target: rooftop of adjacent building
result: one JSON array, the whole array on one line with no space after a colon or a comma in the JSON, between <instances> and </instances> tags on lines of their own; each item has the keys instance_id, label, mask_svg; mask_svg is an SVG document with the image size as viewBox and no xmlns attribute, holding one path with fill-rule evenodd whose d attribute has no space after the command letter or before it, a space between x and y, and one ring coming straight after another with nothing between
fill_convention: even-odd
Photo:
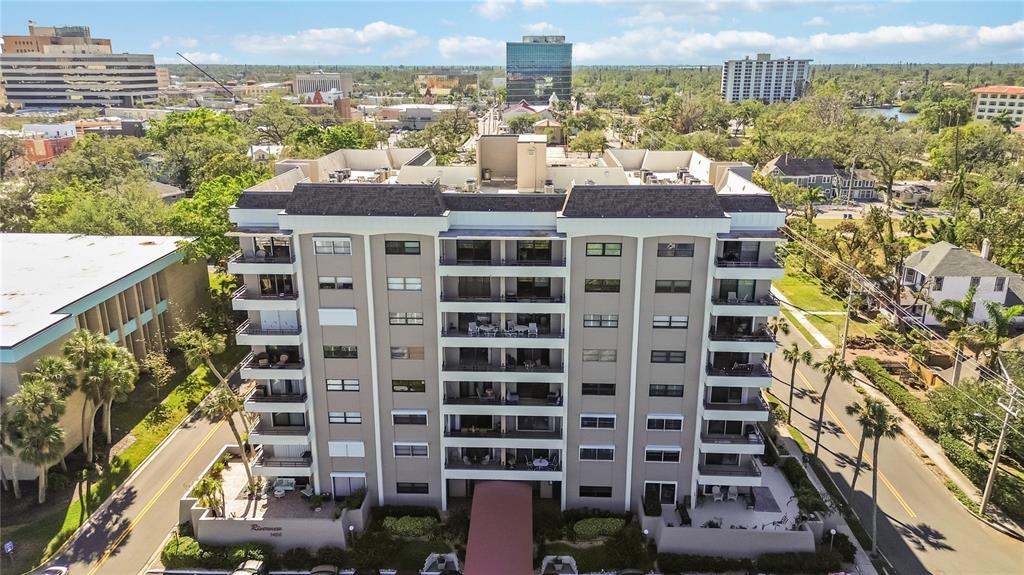
<instances>
[{"instance_id":1,"label":"rooftop of adjacent building","mask_svg":"<svg viewBox=\"0 0 1024 575\"><path fill-rule=\"evenodd\" d=\"M1019 96L1024 95L1024 87L1018 86L995 85L991 86L978 87L971 90L976 94L1002 94Z\"/></svg>"},{"instance_id":2,"label":"rooftop of adjacent building","mask_svg":"<svg viewBox=\"0 0 1024 575\"><path fill-rule=\"evenodd\" d=\"M772 58L770 53L758 53L752 60L750 56L746 56L742 59L725 60L726 63L733 62L747 62L751 61L756 62L786 61L799 62L805 62L805 63L813 61L812 59L803 59L787 57L783 58Z\"/></svg>"},{"instance_id":3,"label":"rooftop of adjacent building","mask_svg":"<svg viewBox=\"0 0 1024 575\"><path fill-rule=\"evenodd\" d=\"M1016 276L1013 273L981 256L975 254L963 248L944 241L940 241L915 252L906 257L904 261L905 265L926 276L933 277L1001 277Z\"/></svg>"},{"instance_id":4,"label":"rooftop of adjacent building","mask_svg":"<svg viewBox=\"0 0 1024 575\"><path fill-rule=\"evenodd\" d=\"M65 234L0 234L0 276L2 280L2 294L0 298L0 348L11 348L68 316L64 309L100 290L178 251L178 242L188 238L175 236L100 236Z\"/></svg>"}]
</instances>

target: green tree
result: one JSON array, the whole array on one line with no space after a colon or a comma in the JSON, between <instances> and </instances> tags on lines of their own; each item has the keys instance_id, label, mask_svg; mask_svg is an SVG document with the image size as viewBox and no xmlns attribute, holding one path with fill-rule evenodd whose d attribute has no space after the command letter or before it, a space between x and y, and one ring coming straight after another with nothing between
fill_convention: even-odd
<instances>
[{"instance_id":1,"label":"green tree","mask_svg":"<svg viewBox=\"0 0 1024 575\"><path fill-rule=\"evenodd\" d=\"M210 510L212 516L217 517L225 517L225 501L222 495L223 488L220 480L209 476L205 476L197 481L192 488L190 496L196 498L200 505Z\"/></svg>"},{"instance_id":2,"label":"green tree","mask_svg":"<svg viewBox=\"0 0 1024 575\"><path fill-rule=\"evenodd\" d=\"M179 330L172 340L175 346L182 351L187 366L193 369L204 364L216 378L222 387L230 390L227 381L217 368L212 358L226 351L226 337L221 334L207 334L195 328L187 327Z\"/></svg>"},{"instance_id":3,"label":"green tree","mask_svg":"<svg viewBox=\"0 0 1024 575\"><path fill-rule=\"evenodd\" d=\"M239 448L243 466L246 473L249 492L253 494L257 493L256 483L252 471L247 447L240 434L235 419L236 415L243 417L243 403L236 393L225 384L214 389L200 406L200 414L206 419L212 422L226 421Z\"/></svg>"},{"instance_id":4,"label":"green tree","mask_svg":"<svg viewBox=\"0 0 1024 575\"><path fill-rule=\"evenodd\" d=\"M1012 147L1010 137L999 126L987 121L973 121L961 127L952 127L943 129L932 140L928 148L928 158L933 167L946 173L952 173L963 167L969 172L1005 165L1009 160L1009 153Z\"/></svg>"},{"instance_id":5,"label":"green tree","mask_svg":"<svg viewBox=\"0 0 1024 575\"><path fill-rule=\"evenodd\" d=\"M1012 119L1008 110L1004 110L990 120L994 124L1003 129L1006 134L1010 134L1016 125L1016 121Z\"/></svg>"},{"instance_id":6,"label":"green tree","mask_svg":"<svg viewBox=\"0 0 1024 575\"><path fill-rule=\"evenodd\" d=\"M35 194L35 218L32 224L32 231L39 233L66 233L108 235L164 235L167 230L167 220L170 210L157 193L149 188L145 180L135 180L113 188L104 188L95 180L82 180L75 178L66 182L56 182L49 192Z\"/></svg>"},{"instance_id":7,"label":"green tree","mask_svg":"<svg viewBox=\"0 0 1024 575\"><path fill-rule=\"evenodd\" d=\"M17 393L8 400L10 411L10 424L14 432L14 443L18 451L18 459L36 467L39 475L38 482L38 503L45 503L46 495L46 483L48 468L62 458L64 447L64 430L59 424L65 410L65 402L56 383L40 379L30 379L22 382Z\"/></svg>"},{"instance_id":8,"label":"green tree","mask_svg":"<svg viewBox=\"0 0 1024 575\"><path fill-rule=\"evenodd\" d=\"M11 483L15 498L20 499L22 495L20 487L20 482L17 477L17 431L13 426L11 419L11 409L9 405L5 404L0 408L0 454L3 458L11 463ZM2 466L0 466L0 478L2 478L3 487L6 492L7 486L7 479L3 472Z\"/></svg>"},{"instance_id":9,"label":"green tree","mask_svg":"<svg viewBox=\"0 0 1024 575\"><path fill-rule=\"evenodd\" d=\"M152 123L147 132L147 138L164 157L176 186L194 192L202 185L201 169L211 157L232 152L244 155L253 137L248 127L227 114L221 114L205 108L198 108L187 112L176 112L169 114L162 120Z\"/></svg>"},{"instance_id":10,"label":"green tree","mask_svg":"<svg viewBox=\"0 0 1024 575\"><path fill-rule=\"evenodd\" d=\"M925 232L927 228L924 218L918 209L911 209L905 214L901 221L901 229L915 239L918 234Z\"/></svg>"},{"instance_id":11,"label":"green tree","mask_svg":"<svg viewBox=\"0 0 1024 575\"><path fill-rule=\"evenodd\" d=\"M29 174L18 179L6 181L0 181L0 232L11 233L26 233L31 231L32 223L35 217L35 198L37 194L40 177L37 172L30 172Z\"/></svg>"},{"instance_id":12,"label":"green tree","mask_svg":"<svg viewBox=\"0 0 1024 575\"><path fill-rule=\"evenodd\" d=\"M112 444L112 406L114 402L121 402L126 401L130 393L134 390L139 371L139 367L132 353L122 346L111 345L108 349L105 357L99 361L95 368L94 377L97 382L98 399L103 409L103 426L107 444Z\"/></svg>"},{"instance_id":13,"label":"green tree","mask_svg":"<svg viewBox=\"0 0 1024 575\"><path fill-rule=\"evenodd\" d=\"M154 389L157 402L161 397L161 391L170 381L176 371L174 367L168 360L166 354L156 351L152 351L143 358L141 365L142 369L147 375L150 386Z\"/></svg>"},{"instance_id":14,"label":"green tree","mask_svg":"<svg viewBox=\"0 0 1024 575\"><path fill-rule=\"evenodd\" d=\"M533 133L533 125L542 119L538 114L523 114L512 117L505 122L510 134L526 134Z\"/></svg>"},{"instance_id":15,"label":"green tree","mask_svg":"<svg viewBox=\"0 0 1024 575\"><path fill-rule=\"evenodd\" d=\"M640 97L636 94L631 92L623 95L619 98L618 105L624 112L630 115L635 115L640 113L644 107Z\"/></svg>"},{"instance_id":16,"label":"green tree","mask_svg":"<svg viewBox=\"0 0 1024 575\"><path fill-rule=\"evenodd\" d=\"M932 312L948 331L950 339L954 342L955 365L952 385L958 385L961 376L963 357L963 350L966 345L976 340L978 332L970 323L974 312L974 297L978 288L971 286L961 300L945 299L932 308Z\"/></svg>"},{"instance_id":17,"label":"green tree","mask_svg":"<svg viewBox=\"0 0 1024 575\"><path fill-rule=\"evenodd\" d=\"M607 127L608 123L605 114L598 110L593 109L589 109L574 113L566 118L563 123L564 127L574 133L593 131L602 131Z\"/></svg>"},{"instance_id":18,"label":"green tree","mask_svg":"<svg viewBox=\"0 0 1024 575\"><path fill-rule=\"evenodd\" d=\"M992 361L996 360L999 356L1002 345L1009 337L1013 318L1024 315L1024 305L1019 304L1007 307L994 301L985 301L984 304L988 320L985 326L979 330L979 342L981 349L991 354Z\"/></svg>"},{"instance_id":19,"label":"green tree","mask_svg":"<svg viewBox=\"0 0 1024 575\"><path fill-rule=\"evenodd\" d=\"M875 409L874 405L880 400L868 397L863 404L856 402L850 404L846 406L845 410L848 415L855 416L861 429L861 436L859 441L857 454L854 469L854 473L848 493L847 500L852 501L856 483L862 467L864 447L868 438L872 437L872 423L873 425L872 413Z\"/></svg>"},{"instance_id":20,"label":"green tree","mask_svg":"<svg viewBox=\"0 0 1024 575\"><path fill-rule=\"evenodd\" d=\"M16 160L24 155L24 148L20 140L12 136L4 134L0 136L0 181L5 180L14 167Z\"/></svg>"},{"instance_id":21,"label":"green tree","mask_svg":"<svg viewBox=\"0 0 1024 575\"><path fill-rule=\"evenodd\" d=\"M246 173L238 176L225 175L203 183L193 197L182 200L174 204L168 222L175 235L192 236L198 238L184 246L187 260L209 259L223 266L227 257L237 250L237 242L225 235L233 227L228 217L228 208L235 204L243 190L263 180L263 174Z\"/></svg>"},{"instance_id":22,"label":"green tree","mask_svg":"<svg viewBox=\"0 0 1024 575\"><path fill-rule=\"evenodd\" d=\"M88 461L93 461L92 440L91 442L93 420L96 412L95 404L99 401L100 395L97 390L97 383L92 375L96 365L105 357L110 346L114 345L103 334L86 330L78 330L65 342L62 349L64 357L71 362L74 369L75 388L83 392L85 396L82 408L82 447Z\"/></svg>"},{"instance_id":23,"label":"green tree","mask_svg":"<svg viewBox=\"0 0 1024 575\"><path fill-rule=\"evenodd\" d=\"M99 188L112 188L128 183L135 183L145 180L145 174L138 158L147 150L147 142L139 138L130 137L106 138L93 134L89 134L75 140L73 147L56 158L51 167L50 186L75 180L95 182Z\"/></svg>"},{"instance_id":24,"label":"green tree","mask_svg":"<svg viewBox=\"0 0 1024 575\"><path fill-rule=\"evenodd\" d=\"M894 181L898 174L914 166L918 160L923 148L921 136L908 128L901 128L891 129L886 126L873 125L864 132L859 143L860 153L865 159L868 166L877 171L885 188L887 196L887 203L891 206L893 199L892 189Z\"/></svg>"},{"instance_id":25,"label":"green tree","mask_svg":"<svg viewBox=\"0 0 1024 575\"><path fill-rule=\"evenodd\" d=\"M852 370L848 364L842 360L839 353L835 352L824 359L826 360L819 361L814 364L815 369L821 371L824 377L824 386L819 398L819 412L816 425L815 444L813 455L817 458L820 447L820 439L823 427L823 421L827 395L834 378L847 383L854 381Z\"/></svg>"},{"instance_id":26,"label":"green tree","mask_svg":"<svg viewBox=\"0 0 1024 575\"><path fill-rule=\"evenodd\" d=\"M877 486L880 463L878 457L881 438L893 439L902 433L901 422L899 418L889 412L885 404L881 402L874 402L868 406L867 414L871 421L870 426L873 440L872 455L872 545L872 554L877 556Z\"/></svg>"},{"instance_id":27,"label":"green tree","mask_svg":"<svg viewBox=\"0 0 1024 575\"><path fill-rule=\"evenodd\" d=\"M278 95L270 95L262 100L244 120L255 134L258 142L280 145L284 145L290 142L295 134L304 127L313 123L309 113L306 109L298 105L285 101Z\"/></svg>"},{"instance_id":28,"label":"green tree","mask_svg":"<svg viewBox=\"0 0 1024 575\"><path fill-rule=\"evenodd\" d=\"M790 324L784 317L778 316L780 317L773 317L768 319L765 328L771 335L773 339L777 338L778 334L788 335L790 332ZM771 370L774 353L769 353L768 368Z\"/></svg>"},{"instance_id":29,"label":"green tree","mask_svg":"<svg viewBox=\"0 0 1024 575\"><path fill-rule=\"evenodd\" d=\"M572 152L586 152L589 159L594 152L598 152L603 153L607 145L603 130L592 130L588 131L579 132L572 140L569 147Z\"/></svg>"},{"instance_id":30,"label":"green tree","mask_svg":"<svg viewBox=\"0 0 1024 575\"><path fill-rule=\"evenodd\" d=\"M798 366L802 363L809 366L813 366L813 358L810 352L806 350L801 350L797 342L792 342L789 347L783 350L783 357L785 361L791 364L791 373L789 385L789 396L787 406L787 424L791 424L792 417L795 382L795 378Z\"/></svg>"}]
</instances>

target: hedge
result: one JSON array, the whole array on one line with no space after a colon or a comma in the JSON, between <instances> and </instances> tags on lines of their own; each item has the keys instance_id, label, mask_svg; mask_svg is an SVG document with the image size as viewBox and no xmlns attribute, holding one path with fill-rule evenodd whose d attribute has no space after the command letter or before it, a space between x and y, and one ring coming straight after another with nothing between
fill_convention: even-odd
<instances>
[{"instance_id":1,"label":"hedge","mask_svg":"<svg viewBox=\"0 0 1024 575\"><path fill-rule=\"evenodd\" d=\"M581 520L574 524L573 529L576 538L582 540L595 539L614 535L622 530L626 523L624 519L615 517L603 518L594 517Z\"/></svg>"},{"instance_id":2,"label":"hedge","mask_svg":"<svg viewBox=\"0 0 1024 575\"><path fill-rule=\"evenodd\" d=\"M246 560L261 560L268 563L273 559L273 552L270 546L257 544L246 544L228 547L203 545L191 537L179 537L171 539L161 552L161 561L165 568L173 569L182 568L198 568L230 570Z\"/></svg>"},{"instance_id":3,"label":"hedge","mask_svg":"<svg viewBox=\"0 0 1024 575\"><path fill-rule=\"evenodd\" d=\"M811 553L807 552L803 553L792 552L788 553L772 553L759 556L756 562L757 570L764 573L781 574L832 573L841 570L842 562L840 553L835 550L825 550Z\"/></svg>"},{"instance_id":4,"label":"hedge","mask_svg":"<svg viewBox=\"0 0 1024 575\"><path fill-rule=\"evenodd\" d=\"M406 538L413 538L427 536L437 529L438 521L432 517L412 516L394 517L390 516L383 519L382 526L384 530L395 537Z\"/></svg>"},{"instance_id":5,"label":"hedge","mask_svg":"<svg viewBox=\"0 0 1024 575\"><path fill-rule=\"evenodd\" d=\"M792 487L797 499L798 507L803 514L817 513L822 514L828 511L828 507L798 460L792 457L782 458L779 467Z\"/></svg>"},{"instance_id":6,"label":"hedge","mask_svg":"<svg viewBox=\"0 0 1024 575\"><path fill-rule=\"evenodd\" d=\"M914 395L888 373L878 361L870 357L862 356L855 359L854 367L862 373L912 421L927 434L932 437L937 437L941 430L941 417L925 402Z\"/></svg>"},{"instance_id":7,"label":"hedge","mask_svg":"<svg viewBox=\"0 0 1024 575\"><path fill-rule=\"evenodd\" d=\"M947 433L942 433L939 437L938 442L949 460L969 478L977 487L982 487L987 480L991 463L987 460L973 451L970 445L956 437ZM992 501L997 505L1008 515L1016 521L1024 521L1024 478L1004 472L999 472L996 476L992 497Z\"/></svg>"},{"instance_id":8,"label":"hedge","mask_svg":"<svg viewBox=\"0 0 1024 575\"><path fill-rule=\"evenodd\" d=\"M408 506L386 505L371 508L370 513L373 520L382 520L387 517L404 517L408 516L415 517L429 517L434 519L440 521L440 515L436 508L424 506Z\"/></svg>"},{"instance_id":9,"label":"hedge","mask_svg":"<svg viewBox=\"0 0 1024 575\"><path fill-rule=\"evenodd\" d=\"M667 574L697 572L723 573L736 571L747 572L753 570L753 561L749 559L733 559L715 556L663 553L658 553L657 558L657 563L659 570Z\"/></svg>"}]
</instances>

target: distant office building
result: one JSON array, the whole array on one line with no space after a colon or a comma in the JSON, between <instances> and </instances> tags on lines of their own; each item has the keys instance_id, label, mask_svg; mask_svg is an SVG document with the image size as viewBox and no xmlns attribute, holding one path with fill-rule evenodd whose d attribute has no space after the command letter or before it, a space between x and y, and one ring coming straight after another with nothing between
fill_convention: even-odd
<instances>
[{"instance_id":1,"label":"distant office building","mask_svg":"<svg viewBox=\"0 0 1024 575\"><path fill-rule=\"evenodd\" d=\"M1004 112L1008 112L1009 117L1018 125L1024 123L1024 87L1016 86L989 86L985 87L979 87L972 90L975 96L974 105L975 119L981 120L988 119L998 116Z\"/></svg>"},{"instance_id":2,"label":"distant office building","mask_svg":"<svg viewBox=\"0 0 1024 575\"><path fill-rule=\"evenodd\" d=\"M318 91L324 93L333 91L340 92L347 96L351 94L353 87L352 75L345 73L334 73L314 72L296 74L293 83L293 93L297 95L310 95Z\"/></svg>"},{"instance_id":3,"label":"distant office building","mask_svg":"<svg viewBox=\"0 0 1024 575\"><path fill-rule=\"evenodd\" d=\"M476 74L418 74L413 81L420 96L449 96L453 91L465 94L476 89L478 78Z\"/></svg>"},{"instance_id":4,"label":"distant office building","mask_svg":"<svg viewBox=\"0 0 1024 575\"><path fill-rule=\"evenodd\" d=\"M4 35L3 54L0 57L0 74L8 100L13 104L26 107L114 106L132 106L154 102L157 96L158 82L153 56L138 54L113 54L110 39L92 38L88 27L81 26L61 27L39 27L30 21L28 36Z\"/></svg>"},{"instance_id":5,"label":"distant office building","mask_svg":"<svg viewBox=\"0 0 1024 575\"><path fill-rule=\"evenodd\" d=\"M565 43L565 36L524 36L521 42L506 42L506 80L507 90L506 101L513 102L524 100L531 104L547 104L553 92L559 99L568 101L571 96L572 68L572 43Z\"/></svg>"},{"instance_id":6,"label":"distant office building","mask_svg":"<svg viewBox=\"0 0 1024 575\"><path fill-rule=\"evenodd\" d=\"M171 77L170 72L168 68L160 67L156 67L156 73L158 88L159 90L163 90L167 89L171 87Z\"/></svg>"},{"instance_id":7,"label":"distant office building","mask_svg":"<svg viewBox=\"0 0 1024 575\"><path fill-rule=\"evenodd\" d=\"M761 53L753 61L748 57L741 60L727 60L723 65L721 84L721 98L728 102L736 102L753 99L768 103L783 101L790 101L800 98L806 91L809 81L810 59L772 59L769 53Z\"/></svg>"},{"instance_id":8,"label":"distant office building","mask_svg":"<svg viewBox=\"0 0 1024 575\"><path fill-rule=\"evenodd\" d=\"M292 87L292 83L282 82L268 82L256 83L255 82L232 87L232 91L236 96L246 100L261 100L273 94L284 96L290 94Z\"/></svg>"}]
</instances>

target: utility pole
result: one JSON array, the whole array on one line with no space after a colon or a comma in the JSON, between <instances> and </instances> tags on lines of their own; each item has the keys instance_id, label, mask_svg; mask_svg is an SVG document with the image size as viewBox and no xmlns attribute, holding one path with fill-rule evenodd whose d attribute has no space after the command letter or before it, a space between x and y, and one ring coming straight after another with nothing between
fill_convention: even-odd
<instances>
[{"instance_id":1,"label":"utility pole","mask_svg":"<svg viewBox=\"0 0 1024 575\"><path fill-rule=\"evenodd\" d=\"M852 283L851 283L848 296L846 308L846 316L844 324L844 330L842 339L841 360L845 361L849 328L852 312L852 307L854 292Z\"/></svg>"},{"instance_id":2,"label":"utility pole","mask_svg":"<svg viewBox=\"0 0 1024 575\"><path fill-rule=\"evenodd\" d=\"M1014 386L1011 378L1005 367L999 363L1007 382L1008 398L1005 402L999 400L998 405L1005 412L991 467L986 483L979 509L979 514L984 515L992 494L995 478L998 471L998 465L1005 443L1005 438L1011 419L1016 418L1018 412L1014 409L1016 397L1018 392Z\"/></svg>"}]
</instances>

